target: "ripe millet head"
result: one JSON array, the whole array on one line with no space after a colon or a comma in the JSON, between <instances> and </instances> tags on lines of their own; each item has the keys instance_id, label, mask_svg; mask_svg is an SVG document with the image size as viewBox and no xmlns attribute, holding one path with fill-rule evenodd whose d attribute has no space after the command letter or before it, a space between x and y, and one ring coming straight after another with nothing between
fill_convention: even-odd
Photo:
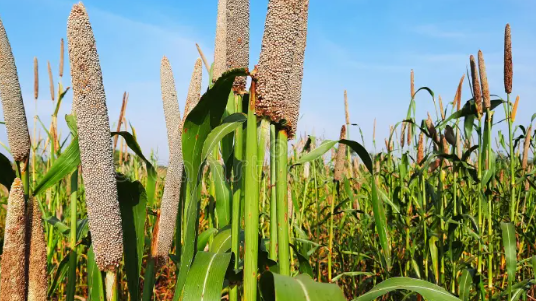
<instances>
[{"instance_id":1,"label":"ripe millet head","mask_svg":"<svg viewBox=\"0 0 536 301\"><path fill-rule=\"evenodd\" d=\"M201 95L202 77L202 61L198 58L195 63L189 87L186 101L185 110L183 117L182 123L183 125L188 115L198 103L200 99Z\"/></svg>"},{"instance_id":2,"label":"ripe millet head","mask_svg":"<svg viewBox=\"0 0 536 301\"><path fill-rule=\"evenodd\" d=\"M26 224L27 222L25 208L25 200L22 181L17 177L11 187L8 201L5 228L3 251L1 261L0 296L0 300L4 301L13 300L26 300L26 270L25 266L26 260Z\"/></svg>"},{"instance_id":3,"label":"ripe millet head","mask_svg":"<svg viewBox=\"0 0 536 301\"><path fill-rule=\"evenodd\" d=\"M482 114L482 95L477 67L474 56L472 55L471 54L470 59L471 76L473 88L473 95L475 103L475 105L477 109L477 113L479 117L479 119Z\"/></svg>"},{"instance_id":4,"label":"ripe millet head","mask_svg":"<svg viewBox=\"0 0 536 301\"><path fill-rule=\"evenodd\" d=\"M179 106L172 69L168 59L163 57L161 67L161 85L163 104L167 130L170 157L165 182L164 192L162 197L160 213L160 218L158 224L158 229L157 240L154 252L158 263L161 264L166 260L173 241L178 209L183 169L183 165L181 135L182 130Z\"/></svg>"},{"instance_id":5,"label":"ripe millet head","mask_svg":"<svg viewBox=\"0 0 536 301\"><path fill-rule=\"evenodd\" d=\"M339 182L341 181L343 176L346 159L345 160L346 154L346 145L341 143L339 143L338 149L336 155L335 161L334 180ZM340 140L345 139L346 139L346 127L344 124L341 128L340 136Z\"/></svg>"},{"instance_id":6,"label":"ripe millet head","mask_svg":"<svg viewBox=\"0 0 536 301\"><path fill-rule=\"evenodd\" d=\"M67 29L68 45L73 92L73 109L76 113L82 172L82 176L84 180L89 223L96 262L101 271L113 271L118 267L123 255L123 239L121 219L118 198L108 113L101 69L94 36L87 12L83 4L79 3L74 5L68 19Z\"/></svg>"},{"instance_id":7,"label":"ripe millet head","mask_svg":"<svg viewBox=\"0 0 536 301\"><path fill-rule=\"evenodd\" d=\"M308 10L309 0L271 0L268 5L268 10L258 67L257 78L257 91L258 95L257 108L257 114L261 116L268 116L273 122L280 123L284 120L287 122L283 125L289 133L289 138L293 137L296 131L301 97L301 90L303 75L304 56L306 45Z\"/></svg>"},{"instance_id":8,"label":"ripe millet head","mask_svg":"<svg viewBox=\"0 0 536 301\"><path fill-rule=\"evenodd\" d=\"M29 215L27 233L28 257L28 300L43 301L47 301L47 289L48 285L47 268L47 245L46 243L43 229L42 214L40 210L36 199L32 199L31 204L28 208L28 217Z\"/></svg>"},{"instance_id":9,"label":"ripe millet head","mask_svg":"<svg viewBox=\"0 0 536 301\"><path fill-rule=\"evenodd\" d=\"M481 83L484 109L488 109L491 107L490 98L490 94L489 87L486 70L485 63L482 51L479 51L478 53L479 71Z\"/></svg>"},{"instance_id":10,"label":"ripe millet head","mask_svg":"<svg viewBox=\"0 0 536 301\"><path fill-rule=\"evenodd\" d=\"M512 92L513 70L512 48L511 39L511 31L510 26L511 25L507 24L505 30L504 53L504 81L505 91L508 95Z\"/></svg>"},{"instance_id":11,"label":"ripe millet head","mask_svg":"<svg viewBox=\"0 0 536 301\"><path fill-rule=\"evenodd\" d=\"M227 69L248 68L249 64L249 25L250 19L249 0L226 0L226 53ZM246 82L246 77L236 77L234 84L234 90L240 93L245 90Z\"/></svg>"},{"instance_id":12,"label":"ripe millet head","mask_svg":"<svg viewBox=\"0 0 536 301\"><path fill-rule=\"evenodd\" d=\"M7 132L8 140L14 160L21 162L25 161L30 156L30 139L24 105L14 57L11 48L6 31L0 18L0 96L2 103L5 124Z\"/></svg>"},{"instance_id":13,"label":"ripe millet head","mask_svg":"<svg viewBox=\"0 0 536 301\"><path fill-rule=\"evenodd\" d=\"M213 74L213 81L216 81L227 69L227 55L226 51L227 27L227 20L226 16L227 4L227 0L219 0L218 4L216 34L215 42Z\"/></svg>"}]
</instances>

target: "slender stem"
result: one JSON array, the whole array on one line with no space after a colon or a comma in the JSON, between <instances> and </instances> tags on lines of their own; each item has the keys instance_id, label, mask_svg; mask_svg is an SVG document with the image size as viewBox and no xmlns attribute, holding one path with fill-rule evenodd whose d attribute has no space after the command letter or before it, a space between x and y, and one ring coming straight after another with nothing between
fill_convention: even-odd
<instances>
[{"instance_id":1,"label":"slender stem","mask_svg":"<svg viewBox=\"0 0 536 301\"><path fill-rule=\"evenodd\" d=\"M233 185L234 191L232 205L231 246L232 253L235 254L235 269L238 269L239 257L240 240L239 236L240 232L241 203L242 185L243 181L242 174L243 146L243 127L238 127L235 131L235 142L234 153L235 157L233 169L234 169L234 181ZM229 293L230 301L238 301L238 285L231 288ZM242 96L238 95L235 95L235 104L236 112L243 112L242 103Z\"/></svg>"},{"instance_id":2,"label":"slender stem","mask_svg":"<svg viewBox=\"0 0 536 301\"><path fill-rule=\"evenodd\" d=\"M78 171L75 171L71 176L70 187L71 191L70 202L70 240L69 240L71 251L69 261L69 271L67 291L67 300L70 301L74 300L75 291L76 285L76 277L77 255L77 249L76 245L77 237L76 238L77 230L77 200L78 178Z\"/></svg>"},{"instance_id":3,"label":"slender stem","mask_svg":"<svg viewBox=\"0 0 536 301\"><path fill-rule=\"evenodd\" d=\"M490 290L490 295L493 288L493 238L492 201L492 196L488 196L488 250L488 287ZM491 156L492 152L491 147L491 136L492 126L491 122L492 116L492 112L488 107L487 112L487 137L488 141L487 148L486 152L487 152L486 160L487 164L486 169L489 170L491 169L491 162L492 158Z\"/></svg>"},{"instance_id":4,"label":"slender stem","mask_svg":"<svg viewBox=\"0 0 536 301\"><path fill-rule=\"evenodd\" d=\"M332 282L332 268L333 246L333 237L334 215L334 207L337 192L338 192L339 187L339 183L340 182L336 181L334 186L333 189L330 208L330 217L329 238L329 244L328 251L329 249L328 266L328 282Z\"/></svg>"},{"instance_id":5,"label":"slender stem","mask_svg":"<svg viewBox=\"0 0 536 301\"><path fill-rule=\"evenodd\" d=\"M270 201L270 258L277 261L277 233L278 229L277 222L277 207L276 178L276 129L274 124L270 124L270 190L271 194Z\"/></svg>"},{"instance_id":6,"label":"slender stem","mask_svg":"<svg viewBox=\"0 0 536 301\"><path fill-rule=\"evenodd\" d=\"M247 124L245 178L245 242L244 265L244 300L257 300L257 277L258 255L259 210L259 181L257 169L257 125L255 111L255 104L256 100L255 93L255 82L253 81L251 87L250 101L248 111Z\"/></svg>"},{"instance_id":7,"label":"slender stem","mask_svg":"<svg viewBox=\"0 0 536 301\"><path fill-rule=\"evenodd\" d=\"M277 174L276 188L277 192L277 211L278 233L279 264L280 268L280 273L287 276L290 275L289 237L288 212L287 178L288 142L288 138L286 130L279 128L276 142L277 144L276 162Z\"/></svg>"}]
</instances>

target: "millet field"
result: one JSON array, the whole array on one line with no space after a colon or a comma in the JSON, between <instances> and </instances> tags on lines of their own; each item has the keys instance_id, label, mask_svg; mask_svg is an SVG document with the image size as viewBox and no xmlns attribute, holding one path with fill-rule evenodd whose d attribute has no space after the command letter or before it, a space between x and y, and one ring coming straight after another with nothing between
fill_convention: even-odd
<instances>
[{"instance_id":1,"label":"millet field","mask_svg":"<svg viewBox=\"0 0 536 301\"><path fill-rule=\"evenodd\" d=\"M520 97L513 93L514 58L510 25L505 25L504 42L504 85L489 87L484 53L479 51L467 58L467 70L453 86L454 99L442 100L432 87L414 87L414 72L408 69L407 112L395 121L385 142L364 136L352 118L346 91L334 91L347 117L342 121L339 141L299 133L298 125L308 28L309 0L269 0L258 62L250 62L250 0L218 0L214 58L206 58L198 44L199 59L192 61L193 70L187 95L178 95L170 60L163 56L160 67L161 97L167 131L169 154L166 166L159 165L154 153L144 153L138 142L134 120L127 120L129 93L124 93L120 116L109 116L97 44L90 21L91 12L81 2L65 13L67 37L58 41L59 67L34 60L34 105L53 107L50 125L42 122L39 116L26 116L17 69L10 44L10 24L0 22L0 94L3 114L0 129L7 132L7 143L0 143L0 301L85 300L321 301L424 300L468 301L473 300L536 300L536 192L533 120L515 120ZM435 110L423 116L417 114L416 94L431 101ZM63 98L70 93L73 99L71 114L59 116ZM64 63L69 65L71 82L63 81ZM53 102L41 103L38 95L49 92ZM39 75L50 80L50 87L39 87ZM178 99L186 97L186 108L180 109ZM68 133L59 131L59 124L68 126Z\"/></svg>"}]
</instances>

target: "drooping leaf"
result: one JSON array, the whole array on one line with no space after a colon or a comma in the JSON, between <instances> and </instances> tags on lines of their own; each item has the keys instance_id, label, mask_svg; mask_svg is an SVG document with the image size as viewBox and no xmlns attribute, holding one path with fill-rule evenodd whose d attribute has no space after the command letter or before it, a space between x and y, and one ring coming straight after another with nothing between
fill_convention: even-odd
<instances>
[{"instance_id":1,"label":"drooping leaf","mask_svg":"<svg viewBox=\"0 0 536 301\"><path fill-rule=\"evenodd\" d=\"M217 233L218 233L218 230L214 228L210 228L206 230L199 235L197 243L197 251L203 251L208 242L210 238L211 237Z\"/></svg>"},{"instance_id":2,"label":"drooping leaf","mask_svg":"<svg viewBox=\"0 0 536 301\"><path fill-rule=\"evenodd\" d=\"M517 248L516 243L515 228L513 224L509 223L505 223L501 223L502 237L506 260L506 267L510 284L511 285L515 278L517 261L516 248Z\"/></svg>"},{"instance_id":3,"label":"drooping leaf","mask_svg":"<svg viewBox=\"0 0 536 301\"><path fill-rule=\"evenodd\" d=\"M147 201L149 205L154 205L154 199L156 186L156 182L157 174L155 169L151 163L143 154L141 148L138 143L134 136L128 132L123 131L121 132L111 132L112 137L116 135L122 136L130 149L142 160L143 160L146 166L147 172L147 182L145 187L147 196Z\"/></svg>"},{"instance_id":4,"label":"drooping leaf","mask_svg":"<svg viewBox=\"0 0 536 301\"><path fill-rule=\"evenodd\" d=\"M55 160L53 165L43 177L34 189L33 195L37 195L42 192L51 187L57 183L68 175L75 171L80 163L80 155L79 150L78 139L79 138L75 137L70 144L56 160Z\"/></svg>"},{"instance_id":5,"label":"drooping leaf","mask_svg":"<svg viewBox=\"0 0 536 301\"><path fill-rule=\"evenodd\" d=\"M379 297L396 290L405 290L415 292L419 294L427 300L457 301L460 301L460 299L452 295L443 288L429 282L423 280L404 277L395 277L384 281L365 294L353 300L356 301L372 301Z\"/></svg>"},{"instance_id":6,"label":"drooping leaf","mask_svg":"<svg viewBox=\"0 0 536 301\"><path fill-rule=\"evenodd\" d=\"M459 282L459 289L458 293L462 301L469 301L470 299L470 293L471 287L473 283L474 270L472 269L465 269L460 277Z\"/></svg>"},{"instance_id":7,"label":"drooping leaf","mask_svg":"<svg viewBox=\"0 0 536 301\"><path fill-rule=\"evenodd\" d=\"M173 300L178 301L181 296L196 250L198 208L200 175L202 164L206 158L202 156L202 152L204 144L210 132L220 124L234 80L236 76L246 76L246 70L242 69L236 69L224 73L217 81L212 88L207 91L201 98L198 104L189 114L184 124L182 138L182 146L185 170L189 188L189 194L185 205L184 212L185 225L184 232L184 243L181 253L181 260Z\"/></svg>"},{"instance_id":8,"label":"drooping leaf","mask_svg":"<svg viewBox=\"0 0 536 301\"><path fill-rule=\"evenodd\" d=\"M1 153L0 154L0 184L4 185L9 191L11 188L11 186L14 181L16 177L16 174L11 163L8 158Z\"/></svg>"},{"instance_id":9,"label":"drooping leaf","mask_svg":"<svg viewBox=\"0 0 536 301\"><path fill-rule=\"evenodd\" d=\"M61 261L56 270L54 275L53 280L49 288L47 295L49 299L53 296L54 293L58 286L58 284L62 282L68 270L69 264L70 252L72 251L69 251L64 257Z\"/></svg>"},{"instance_id":10,"label":"drooping leaf","mask_svg":"<svg viewBox=\"0 0 536 301\"><path fill-rule=\"evenodd\" d=\"M264 272L261 277L259 284L263 299L267 301L323 301L327 300L332 301L342 301L346 300L342 291L336 284L316 283L309 275L301 274L293 278L294 277L285 276L270 272Z\"/></svg>"},{"instance_id":11,"label":"drooping leaf","mask_svg":"<svg viewBox=\"0 0 536 301\"><path fill-rule=\"evenodd\" d=\"M228 269L231 258L231 253L220 253L198 252L188 275L184 288L183 300L186 301L202 300L207 301L217 301L221 300L221 292L226 271Z\"/></svg>"},{"instance_id":12,"label":"drooping leaf","mask_svg":"<svg viewBox=\"0 0 536 301\"><path fill-rule=\"evenodd\" d=\"M139 300L139 276L141 271L141 267L145 241L145 235L144 231L146 215L146 210L147 196L142 184L137 181L133 182L128 180L117 181L119 203L120 205L123 233L123 242L125 266L128 285L130 296L132 300Z\"/></svg>"},{"instance_id":13,"label":"drooping leaf","mask_svg":"<svg viewBox=\"0 0 536 301\"><path fill-rule=\"evenodd\" d=\"M105 300L104 296L102 275L100 271L97 266L95 259L95 255L93 251L93 247L91 246L88 251L87 260L88 296L88 301L103 301Z\"/></svg>"},{"instance_id":14,"label":"drooping leaf","mask_svg":"<svg viewBox=\"0 0 536 301\"><path fill-rule=\"evenodd\" d=\"M224 175L223 165L219 162L213 159L209 159L208 161L213 178L215 187L215 194L216 210L218 222L218 227L221 228L226 226L230 223L231 217L231 196L232 194L230 184L227 180Z\"/></svg>"}]
</instances>

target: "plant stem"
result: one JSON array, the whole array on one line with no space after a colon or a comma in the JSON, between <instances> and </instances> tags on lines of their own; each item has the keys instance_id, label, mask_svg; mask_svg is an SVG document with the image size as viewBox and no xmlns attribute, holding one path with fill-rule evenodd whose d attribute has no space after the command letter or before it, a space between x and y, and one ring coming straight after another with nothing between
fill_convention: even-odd
<instances>
[{"instance_id":1,"label":"plant stem","mask_svg":"<svg viewBox=\"0 0 536 301\"><path fill-rule=\"evenodd\" d=\"M337 180L334 187L333 188L331 201L330 210L330 217L329 238L329 244L328 251L329 249L328 266L328 282L332 282L332 268L333 246L333 234L334 212L334 207L336 196L338 193L339 186L339 182Z\"/></svg>"},{"instance_id":2,"label":"plant stem","mask_svg":"<svg viewBox=\"0 0 536 301\"><path fill-rule=\"evenodd\" d=\"M76 284L77 251L76 245L77 237L77 207L78 171L75 171L71 176L70 187L71 191L70 202L70 245L71 251L69 261L69 273L67 285L67 300L70 301L74 300Z\"/></svg>"},{"instance_id":3,"label":"plant stem","mask_svg":"<svg viewBox=\"0 0 536 301\"><path fill-rule=\"evenodd\" d=\"M234 181L233 185L234 191L232 204L231 247L232 254L235 254L235 264L234 268L237 270L240 256L239 252L240 244L240 227L241 209L240 207L241 203L242 185L243 181L242 174L243 146L243 127L238 127L235 131L235 142L234 153L235 157L233 169L234 169ZM235 94L235 104L236 112L243 112L242 103L242 96ZM238 301L238 286L235 286L230 289L229 295L230 301Z\"/></svg>"},{"instance_id":4,"label":"plant stem","mask_svg":"<svg viewBox=\"0 0 536 301\"><path fill-rule=\"evenodd\" d=\"M276 160L277 176L276 184L277 196L277 212L278 234L279 263L280 269L280 273L289 277L290 273L289 239L288 210L287 180L288 140L288 136L286 130L282 129L278 129L278 133L276 142L277 144Z\"/></svg>"},{"instance_id":5,"label":"plant stem","mask_svg":"<svg viewBox=\"0 0 536 301\"><path fill-rule=\"evenodd\" d=\"M259 205L258 201L259 193L259 181L257 169L257 125L255 111L255 104L256 100L255 89L255 80L251 85L251 89L247 119L246 148L245 183L245 242L244 265L244 300L249 301L253 301L257 300L257 283L258 249L259 215Z\"/></svg>"},{"instance_id":6,"label":"plant stem","mask_svg":"<svg viewBox=\"0 0 536 301\"><path fill-rule=\"evenodd\" d=\"M270 201L270 258L273 260L277 260L277 233L278 229L277 222L277 207L276 176L276 135L276 129L274 124L270 124L270 190L271 194Z\"/></svg>"}]
</instances>

